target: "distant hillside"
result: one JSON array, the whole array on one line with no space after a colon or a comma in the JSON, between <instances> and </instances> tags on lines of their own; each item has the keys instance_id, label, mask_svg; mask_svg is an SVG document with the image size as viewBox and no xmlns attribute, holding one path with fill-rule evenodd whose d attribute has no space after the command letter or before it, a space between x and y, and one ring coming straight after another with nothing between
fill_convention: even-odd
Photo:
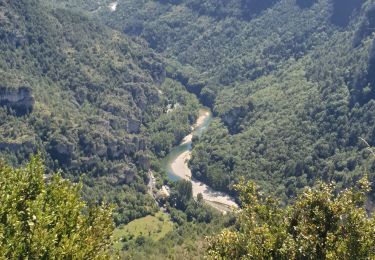
<instances>
[{"instance_id":1,"label":"distant hillside","mask_svg":"<svg viewBox=\"0 0 375 260\"><path fill-rule=\"evenodd\" d=\"M125 0L119 1L115 12L108 7L111 1L95 1L88 0L77 3L73 1L58 2L58 6L76 10L83 10L89 18L79 15L79 22L86 24L82 19L97 25L92 19L99 19L111 27L130 36L133 40L116 35L132 46L125 49L130 53L132 65L129 73L138 68L143 82L141 98L134 96L134 89L121 92L125 95L131 92L133 105L117 101L114 107L115 98L108 98L104 104L102 99L92 98L89 103L100 110L122 118L111 122L123 122L124 116L123 111L132 111L125 116L127 125L130 121L131 131L113 134L115 141L120 135L122 141L130 135L137 148L138 141L143 148L142 140L153 153L162 158L170 148L188 129L185 118L192 119L188 112L172 124L165 123L173 119L169 116L156 120L161 111L154 107L176 102L178 94L169 92L171 88L178 93L184 93L177 81L189 91L196 94L204 105L210 106L217 117L207 133L194 142L193 158L190 163L195 177L206 182L216 189L230 191L232 184L238 182L240 175L256 180L264 189L275 193L286 201L305 185L311 185L318 179L329 180L334 179L343 187L350 184L366 171L374 178L374 167L360 138L364 138L373 146L375 141L374 61L373 13L374 5L372 1L337 1L333 0L307 1L290 0L270 1L209 1L182 0L178 1L145 1ZM125 162L137 169L155 155L145 153L142 149L125 156L125 161L116 157L129 142L109 149L99 161L105 163L99 167L81 167L91 165L91 157L80 151L80 155L69 159L72 165L80 165L79 171L101 172L117 161ZM57 153L65 150L57 144L74 143L70 138L61 140L42 139L51 158ZM111 81L122 82L124 77L112 72L114 58L110 55ZM50 14L57 17L63 13L77 17L76 13L52 9ZM163 81L164 75L169 79L159 88L167 87L168 91L160 90L165 95L159 95L158 86ZM172 129L181 123L185 125L179 133L173 133ZM164 128L167 124L169 131L169 142L165 143ZM59 83L74 94L79 90ZM138 76L129 82L133 85L139 85ZM197 106L192 96L187 106ZM104 142L104 147L113 147L112 142ZM104 37L106 46L112 37ZM146 49L144 39L153 50ZM57 2L50 0L51 6L56 6ZM90 147L82 140L83 147ZM60 159L59 165L67 163ZM76 164L76 157L81 161ZM101 136L105 131L99 130Z\"/></svg>"},{"instance_id":2,"label":"distant hillside","mask_svg":"<svg viewBox=\"0 0 375 260\"><path fill-rule=\"evenodd\" d=\"M202 136L193 138L192 157L189 163L194 177L215 189L227 192L239 199L232 187L243 178L254 181L261 189L259 194L271 194L282 201L281 209L296 198L304 187L314 185L317 181L336 182L334 193L355 183L365 174L369 175L373 191L367 208L375 206L375 159L371 157L366 143L375 146L375 0L116 0L0 0L0 158L14 165L23 164L30 155L39 151L45 159L48 173L62 169L64 177L83 182L83 196L89 205L107 201L115 204L114 220L117 226L159 211L147 188L149 169L154 172L157 188L169 184L171 197L166 201L167 219L156 214L154 226L145 228L134 236L125 227L118 230L117 247L122 247L122 257L139 259L170 258L202 259L205 245L204 237L224 227L237 229L236 216L229 214L222 216L200 200L191 198L190 182L169 182L160 161L191 131L191 124L197 119L198 109L203 105L211 108L214 118ZM161 231L160 225L165 222L175 227L159 241L153 240L151 230Z\"/></svg>"},{"instance_id":3,"label":"distant hillside","mask_svg":"<svg viewBox=\"0 0 375 260\"><path fill-rule=\"evenodd\" d=\"M0 152L2 157L16 165L25 161L29 155L38 151L46 158L48 167L52 170L62 169L70 173L69 177L78 180L84 172L85 196L93 201L106 200L117 203L122 214L116 215L116 222L126 222L137 217L143 216L155 210L154 201L147 195L146 174L152 163L155 154L167 151L190 130L189 124L194 121L197 113L197 102L193 95L189 94L176 82L169 80L165 83L165 66L162 59L145 45L144 40L133 41L99 23L88 16L77 12L45 5L36 0L3 1L0 4L0 91ZM182 111L176 111L166 116L167 106L179 102ZM156 138L163 134L164 146L154 146ZM167 86L169 92L163 95Z\"/></svg>"},{"instance_id":4,"label":"distant hillside","mask_svg":"<svg viewBox=\"0 0 375 260\"><path fill-rule=\"evenodd\" d=\"M125 0L119 2L116 12L103 11L99 14L109 25L131 35L144 37L151 47L168 59L167 74L182 82L188 90L198 94L202 102L211 107L218 118L207 134L195 142L193 158L191 164L195 177L203 180L215 188L226 190L242 176L257 180L263 188L275 192L286 200L305 185L311 185L318 179L328 180L333 179L345 186L362 175L365 167L374 180L374 166L369 166L364 144L359 138L365 138L371 145L375 145L375 111L373 71L373 5L373 1L339 1L331 0L309 1L290 0L272 1L194 1L190 0L172 1L143 1Z\"/></svg>"}]
</instances>

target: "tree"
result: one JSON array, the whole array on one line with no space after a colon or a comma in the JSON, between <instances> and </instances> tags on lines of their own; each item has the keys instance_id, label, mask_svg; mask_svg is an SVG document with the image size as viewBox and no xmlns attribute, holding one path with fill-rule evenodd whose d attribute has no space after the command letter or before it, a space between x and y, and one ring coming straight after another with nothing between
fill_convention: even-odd
<instances>
[{"instance_id":1,"label":"tree","mask_svg":"<svg viewBox=\"0 0 375 260\"><path fill-rule=\"evenodd\" d=\"M203 198L204 200L202 193L198 193L197 196L197 200L199 203L203 202Z\"/></svg>"},{"instance_id":2,"label":"tree","mask_svg":"<svg viewBox=\"0 0 375 260\"><path fill-rule=\"evenodd\" d=\"M63 179L59 174L55 174L48 180L44 179L44 166L39 156L32 158L24 168L15 169L0 161L0 258L15 259L47 259L62 258L93 259L104 258L108 256L108 250L111 243L111 235L113 230L112 213L111 207L105 206L88 207L80 198L81 184L73 184L69 181Z\"/></svg>"},{"instance_id":3,"label":"tree","mask_svg":"<svg viewBox=\"0 0 375 260\"><path fill-rule=\"evenodd\" d=\"M375 255L375 218L367 215L365 207L366 195L370 190L370 183L364 178L358 182L358 186L336 193L334 184L320 183L313 188L306 188L293 205L284 208L280 207L277 201L269 197L264 197L258 192L254 183L250 182L246 184L242 182L237 187L243 204L243 208L238 219L238 230L224 230L220 235L209 238L208 256L215 259L373 259Z\"/></svg>"},{"instance_id":4,"label":"tree","mask_svg":"<svg viewBox=\"0 0 375 260\"><path fill-rule=\"evenodd\" d=\"M175 187L172 191L170 197L170 202L172 206L176 208L181 210L185 210L189 202L192 198L193 194L192 189L192 185L190 181L185 180L181 180L176 182L176 186Z\"/></svg>"}]
</instances>

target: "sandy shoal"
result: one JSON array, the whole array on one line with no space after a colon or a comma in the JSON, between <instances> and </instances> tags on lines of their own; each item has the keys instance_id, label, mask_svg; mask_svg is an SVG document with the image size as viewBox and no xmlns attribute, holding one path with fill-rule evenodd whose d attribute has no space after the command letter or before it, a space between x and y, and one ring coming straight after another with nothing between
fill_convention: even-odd
<instances>
[{"instance_id":1,"label":"sandy shoal","mask_svg":"<svg viewBox=\"0 0 375 260\"><path fill-rule=\"evenodd\" d=\"M200 192L203 196L203 199L207 201L227 205L225 206L237 208L238 206L232 198L224 193L215 191L205 184L199 181L192 179L192 173L188 166L188 162L191 158L191 151L186 151L178 156L171 164L171 168L175 175L176 175L183 179L191 181L193 190L193 196L196 197ZM199 127L204 121L207 116L209 116L209 112L201 114L196 123L194 127L195 128ZM182 144L185 144L191 142L192 134L186 136Z\"/></svg>"}]
</instances>

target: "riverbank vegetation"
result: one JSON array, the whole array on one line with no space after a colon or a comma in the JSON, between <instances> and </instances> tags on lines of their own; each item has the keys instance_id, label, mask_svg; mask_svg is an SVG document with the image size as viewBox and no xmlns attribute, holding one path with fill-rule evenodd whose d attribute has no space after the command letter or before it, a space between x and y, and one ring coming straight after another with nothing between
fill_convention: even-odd
<instances>
[{"instance_id":1,"label":"riverbank vegetation","mask_svg":"<svg viewBox=\"0 0 375 260\"><path fill-rule=\"evenodd\" d=\"M202 259L207 245L205 241L205 237L217 233L224 228L232 226L235 220L235 213L229 212L225 215L206 204L202 198L202 196L198 196L197 200L193 199L192 194L192 184L184 180L175 182L171 182L171 196L164 202L166 206L161 209L164 213L159 212L153 216L149 216L135 220L116 229L114 233L114 247L122 257L134 259L163 259L167 258L176 259L180 258L184 255L184 259Z\"/></svg>"}]
</instances>

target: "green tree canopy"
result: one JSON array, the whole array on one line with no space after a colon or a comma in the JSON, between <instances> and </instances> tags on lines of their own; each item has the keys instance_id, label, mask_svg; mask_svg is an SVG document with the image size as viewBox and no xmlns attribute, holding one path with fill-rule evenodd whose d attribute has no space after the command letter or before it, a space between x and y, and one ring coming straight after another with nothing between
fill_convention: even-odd
<instances>
[{"instance_id":1,"label":"green tree canopy","mask_svg":"<svg viewBox=\"0 0 375 260\"><path fill-rule=\"evenodd\" d=\"M246 184L243 182L237 186L243 205L238 221L238 230L225 230L219 235L209 238L208 257L215 259L375 259L375 217L370 218L365 210L366 193L370 191L370 185L365 177L359 181L357 186L337 193L333 184L320 183L313 188L306 188L302 194L297 198L294 204L285 208L280 207L277 201L269 197L265 197L261 195L254 183L250 182Z\"/></svg>"},{"instance_id":2,"label":"green tree canopy","mask_svg":"<svg viewBox=\"0 0 375 260\"><path fill-rule=\"evenodd\" d=\"M180 180L176 182L175 187L172 191L171 195L169 200L170 200L171 205L176 208L181 210L185 210L189 202L192 198L193 197L192 186L191 182L186 180Z\"/></svg>"},{"instance_id":3,"label":"green tree canopy","mask_svg":"<svg viewBox=\"0 0 375 260\"><path fill-rule=\"evenodd\" d=\"M81 185L73 184L67 180L62 179L59 174L55 174L48 181L44 177L45 168L41 160L38 156L31 159L27 166L17 169L11 167L2 162L0 164L0 258L15 259L45 259L64 258L89 259L106 258L111 241L111 236L113 228L111 208L106 206L96 207L88 207L80 198Z\"/></svg>"}]
</instances>

